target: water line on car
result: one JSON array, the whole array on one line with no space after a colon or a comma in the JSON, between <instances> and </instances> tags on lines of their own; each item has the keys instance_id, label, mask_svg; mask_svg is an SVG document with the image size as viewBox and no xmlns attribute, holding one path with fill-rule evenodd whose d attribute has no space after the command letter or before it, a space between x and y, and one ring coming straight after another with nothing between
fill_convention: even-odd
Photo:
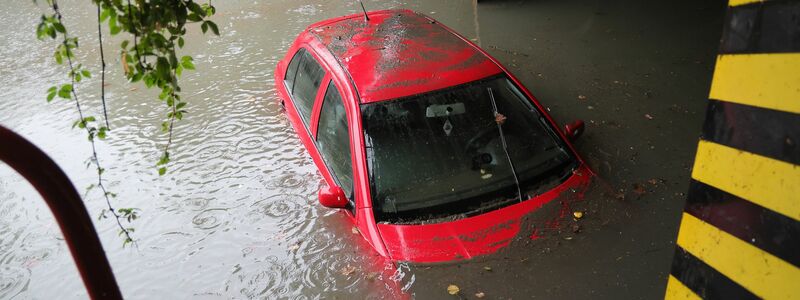
<instances>
[{"instance_id":1,"label":"water line on car","mask_svg":"<svg viewBox=\"0 0 800 300\"><path fill-rule=\"evenodd\" d=\"M499 113L491 86L487 88L493 108L493 112L499 133L503 149L507 159L512 172L513 177L515 181L518 193L519 202L523 201L519 180L512 160L508 151L504 133L502 128L502 124L505 120L505 116Z\"/></svg>"}]
</instances>

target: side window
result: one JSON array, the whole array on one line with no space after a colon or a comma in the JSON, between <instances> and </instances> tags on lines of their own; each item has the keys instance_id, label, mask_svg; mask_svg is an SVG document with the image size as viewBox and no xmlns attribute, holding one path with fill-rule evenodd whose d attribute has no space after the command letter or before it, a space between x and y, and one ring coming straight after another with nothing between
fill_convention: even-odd
<instances>
[{"instance_id":1,"label":"side window","mask_svg":"<svg viewBox=\"0 0 800 300\"><path fill-rule=\"evenodd\" d=\"M352 199L353 187L350 141L348 130L348 123L344 106L339 93L332 81L328 85L323 102L319 119L317 138L317 146L329 168L349 199Z\"/></svg>"},{"instance_id":2,"label":"side window","mask_svg":"<svg viewBox=\"0 0 800 300\"><path fill-rule=\"evenodd\" d=\"M310 121L314 104L314 100L325 72L313 57L308 51L302 51L302 60L299 65L291 91L293 96L294 104L298 109L302 118L307 126Z\"/></svg>"},{"instance_id":3,"label":"side window","mask_svg":"<svg viewBox=\"0 0 800 300\"><path fill-rule=\"evenodd\" d=\"M292 93L293 88L295 80L295 77L297 73L298 66L303 57L304 52L305 54L305 49L301 48L293 57L288 66L286 72L284 79L284 82L290 94Z\"/></svg>"}]
</instances>

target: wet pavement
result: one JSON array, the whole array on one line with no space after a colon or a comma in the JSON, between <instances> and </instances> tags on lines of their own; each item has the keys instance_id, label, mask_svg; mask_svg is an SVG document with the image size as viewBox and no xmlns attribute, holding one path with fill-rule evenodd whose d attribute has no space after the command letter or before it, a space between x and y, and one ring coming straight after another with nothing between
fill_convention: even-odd
<instances>
[{"instance_id":1,"label":"wet pavement","mask_svg":"<svg viewBox=\"0 0 800 300\"><path fill-rule=\"evenodd\" d=\"M124 295L129 298L332 298L397 297L395 286L418 298L445 298L448 284L459 285L463 298L473 298L481 291L488 299L618 297L651 299L663 295L694 152L701 125L724 12L724 2L550 1L408 1L364 1L368 9L409 8L426 13L476 42L511 69L561 124L580 118L587 122L586 132L577 143L578 151L599 175L591 191L573 209L587 212L578 222L568 218L533 240L525 229L511 246L496 254L461 263L392 266L378 258L356 234L343 214L318 207L315 196L321 179L276 102L272 71L297 33L311 22L358 11L354 1L303 4L289 0L260 3L249 1L216 1L221 37L206 37L190 31L185 53L194 55L198 71L186 74L182 83L190 114L177 125L173 167L168 176L158 177L153 166L159 155L156 147L167 139L158 132L162 116L155 92L123 81L118 58L109 62L111 138L100 144L100 158L106 165L110 188L120 195L120 205L142 208L142 218L133 224L139 247L123 248L112 221L95 221ZM45 104L46 87L65 81L65 70L52 63L53 44L36 41L34 31L40 10L29 1L8 1L0 13L0 25L18 30L0 31L0 80L7 86L0 90L0 123L27 137L55 159L80 189L96 180L83 164L90 152L82 132L69 129L75 116L73 104L63 101ZM5 165L0 165L0 298L82 298L86 296L59 231L43 202L29 185ZM77 57L97 73L94 13L87 1L62 1L68 26L80 34L82 48ZM100 114L96 96L100 85L95 77L77 87L96 116ZM98 194L90 194L86 200L91 215L99 213L104 204Z\"/></svg>"}]
</instances>

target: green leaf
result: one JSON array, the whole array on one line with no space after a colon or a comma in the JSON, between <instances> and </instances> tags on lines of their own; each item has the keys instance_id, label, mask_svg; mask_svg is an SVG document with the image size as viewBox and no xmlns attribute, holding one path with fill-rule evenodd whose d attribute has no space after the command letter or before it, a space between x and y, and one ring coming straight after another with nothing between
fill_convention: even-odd
<instances>
[{"instance_id":1,"label":"green leaf","mask_svg":"<svg viewBox=\"0 0 800 300\"><path fill-rule=\"evenodd\" d=\"M194 70L195 68L195 67L193 63L193 58L190 56L183 56L181 59L181 64L183 68L190 70Z\"/></svg>"},{"instance_id":2,"label":"green leaf","mask_svg":"<svg viewBox=\"0 0 800 300\"><path fill-rule=\"evenodd\" d=\"M157 163L156 166L166 165L170 161L169 154L168 152L165 152Z\"/></svg>"},{"instance_id":3,"label":"green leaf","mask_svg":"<svg viewBox=\"0 0 800 300\"><path fill-rule=\"evenodd\" d=\"M47 102L51 102L53 100L57 93L57 87L55 86L51 87L47 90Z\"/></svg>"},{"instance_id":4,"label":"green leaf","mask_svg":"<svg viewBox=\"0 0 800 300\"><path fill-rule=\"evenodd\" d=\"M71 95L70 94L72 91L72 85L70 84L64 84L66 85L62 85L58 92L58 96L65 99L71 99Z\"/></svg>"},{"instance_id":5,"label":"green leaf","mask_svg":"<svg viewBox=\"0 0 800 300\"><path fill-rule=\"evenodd\" d=\"M112 15L110 19L109 20L109 27L111 35L115 35L119 33L120 32L122 28L121 27L117 25L117 19L116 15Z\"/></svg>"},{"instance_id":6,"label":"green leaf","mask_svg":"<svg viewBox=\"0 0 800 300\"><path fill-rule=\"evenodd\" d=\"M176 105L176 109L178 109L178 110L186 106L188 104L185 102L181 102Z\"/></svg>"},{"instance_id":7,"label":"green leaf","mask_svg":"<svg viewBox=\"0 0 800 300\"><path fill-rule=\"evenodd\" d=\"M206 21L209 27L215 35L219 36L219 30L217 26L214 22L210 21Z\"/></svg>"},{"instance_id":8,"label":"green leaf","mask_svg":"<svg viewBox=\"0 0 800 300\"><path fill-rule=\"evenodd\" d=\"M206 12L200 5L194 2L188 2L187 5L188 7L191 11L199 16L205 16Z\"/></svg>"},{"instance_id":9,"label":"green leaf","mask_svg":"<svg viewBox=\"0 0 800 300\"><path fill-rule=\"evenodd\" d=\"M170 66L168 60L164 57L160 57L157 59L156 68L157 74L159 78L160 79L165 80L169 80L170 74Z\"/></svg>"},{"instance_id":10,"label":"green leaf","mask_svg":"<svg viewBox=\"0 0 800 300\"><path fill-rule=\"evenodd\" d=\"M161 126L162 132L166 132L165 133L169 130L169 122L165 121L166 122L162 122Z\"/></svg>"},{"instance_id":11,"label":"green leaf","mask_svg":"<svg viewBox=\"0 0 800 300\"><path fill-rule=\"evenodd\" d=\"M185 47L184 46L184 41L183 37L179 37L178 40L178 46L181 48Z\"/></svg>"},{"instance_id":12,"label":"green leaf","mask_svg":"<svg viewBox=\"0 0 800 300\"><path fill-rule=\"evenodd\" d=\"M201 25L201 29L204 34L207 32L208 28L208 24L207 22L203 22Z\"/></svg>"},{"instance_id":13,"label":"green leaf","mask_svg":"<svg viewBox=\"0 0 800 300\"><path fill-rule=\"evenodd\" d=\"M166 167L162 167L158 169L158 173L160 177L161 176L165 175L166 171L167 171Z\"/></svg>"},{"instance_id":14,"label":"green leaf","mask_svg":"<svg viewBox=\"0 0 800 300\"><path fill-rule=\"evenodd\" d=\"M112 9L108 8L104 8L101 13L100 18L100 22L105 22L105 21L109 16L109 11Z\"/></svg>"},{"instance_id":15,"label":"green leaf","mask_svg":"<svg viewBox=\"0 0 800 300\"><path fill-rule=\"evenodd\" d=\"M54 54L54 58L55 58L57 64L63 64L63 59L60 51L56 51Z\"/></svg>"},{"instance_id":16,"label":"green leaf","mask_svg":"<svg viewBox=\"0 0 800 300\"><path fill-rule=\"evenodd\" d=\"M91 73L87 70L82 70L81 73L85 78L89 78L91 77Z\"/></svg>"},{"instance_id":17,"label":"green leaf","mask_svg":"<svg viewBox=\"0 0 800 300\"><path fill-rule=\"evenodd\" d=\"M37 25L36 33L37 35L37 39L42 40L43 40L46 35L45 27L46 25L42 22Z\"/></svg>"},{"instance_id":18,"label":"green leaf","mask_svg":"<svg viewBox=\"0 0 800 300\"><path fill-rule=\"evenodd\" d=\"M123 49L127 49L128 43L129 45L129 40L125 40L121 43L120 47Z\"/></svg>"},{"instance_id":19,"label":"green leaf","mask_svg":"<svg viewBox=\"0 0 800 300\"><path fill-rule=\"evenodd\" d=\"M187 19L193 22L198 22L202 21L202 18L196 14L192 13L191 13L187 15Z\"/></svg>"},{"instance_id":20,"label":"green leaf","mask_svg":"<svg viewBox=\"0 0 800 300\"><path fill-rule=\"evenodd\" d=\"M66 30L64 26L59 22L55 22L57 23L53 23L53 26L55 30L61 33L66 33Z\"/></svg>"}]
</instances>

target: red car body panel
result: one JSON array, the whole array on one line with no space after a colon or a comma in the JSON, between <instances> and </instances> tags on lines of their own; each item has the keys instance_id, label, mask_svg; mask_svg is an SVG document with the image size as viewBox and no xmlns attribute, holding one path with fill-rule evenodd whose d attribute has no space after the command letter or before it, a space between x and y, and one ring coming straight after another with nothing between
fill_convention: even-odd
<instances>
[{"instance_id":1,"label":"red car body panel","mask_svg":"<svg viewBox=\"0 0 800 300\"><path fill-rule=\"evenodd\" d=\"M310 32L318 37L336 57L344 69L349 71L358 90L361 103L368 103L414 95L457 85L481 79L502 72L499 67L474 47L467 43L431 18L406 10L389 10L370 13L368 24L362 15L355 15L310 26Z\"/></svg>"},{"instance_id":2,"label":"red car body panel","mask_svg":"<svg viewBox=\"0 0 800 300\"><path fill-rule=\"evenodd\" d=\"M551 190L526 201L472 217L454 221L433 224L417 225L404 225L378 224L378 228L391 257L398 260L418 262L435 262L468 259L480 255L492 253L509 244L520 231L523 217L535 210L550 202L558 196L564 193L575 193L576 198L582 197L584 188L588 185L592 173L584 168L578 170L568 180Z\"/></svg>"},{"instance_id":3,"label":"red car body panel","mask_svg":"<svg viewBox=\"0 0 800 300\"><path fill-rule=\"evenodd\" d=\"M362 14L340 17L312 24L302 32L288 50L285 58L278 62L274 77L279 98L286 108L287 116L319 170L326 184L332 187L336 184L315 143L318 120L328 80L332 80L339 91L347 114L353 170L353 195L356 205L353 211L343 209L365 239L379 255L399 261L434 262L463 259L494 252L508 244L519 231L521 219L568 190L585 186L593 175L545 109L521 83L498 62L484 51L450 29L430 18L409 10L388 10L369 13L370 21L366 22ZM504 72L533 103L569 148L578 163L578 167L572 176L550 191L526 201L479 215L451 222L421 225L377 224L373 211L368 176L360 104L393 99L445 88L485 78ZM283 82L287 66L299 48L307 49L326 72L318 92L308 127L301 118Z\"/></svg>"}]
</instances>

